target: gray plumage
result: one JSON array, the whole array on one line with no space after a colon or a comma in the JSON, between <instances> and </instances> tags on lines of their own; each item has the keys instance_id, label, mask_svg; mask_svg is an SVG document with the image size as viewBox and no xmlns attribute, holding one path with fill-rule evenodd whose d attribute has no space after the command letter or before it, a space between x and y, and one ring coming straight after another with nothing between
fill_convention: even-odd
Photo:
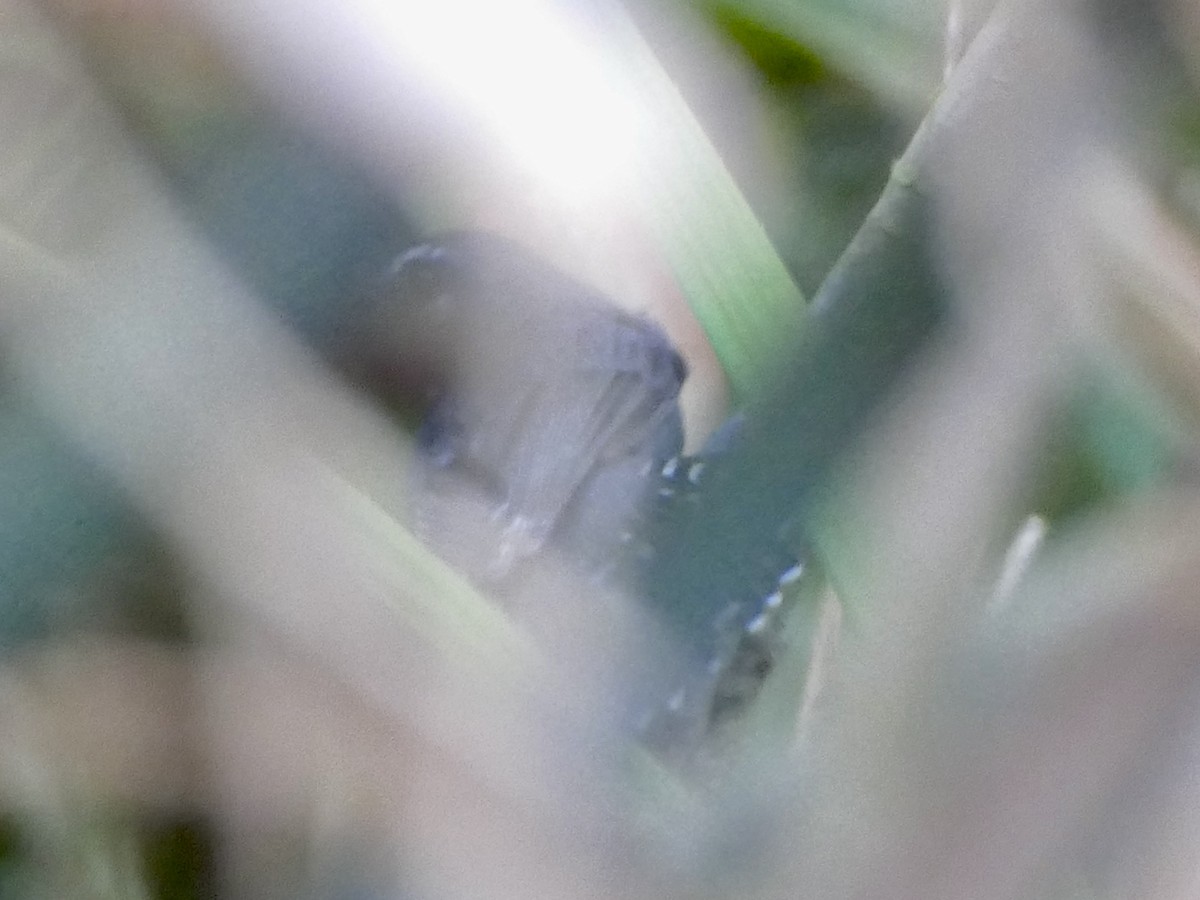
<instances>
[{"instance_id":1,"label":"gray plumage","mask_svg":"<svg viewBox=\"0 0 1200 900\"><path fill-rule=\"evenodd\" d=\"M419 434L423 460L417 510L420 528L434 547L475 576L494 579L550 543L590 569L597 569L611 554L650 486L646 474L680 451L683 440L678 398L687 367L662 330L647 319L621 311L613 302L500 237L472 233L454 235L409 251L395 263L378 294L366 342L368 356L383 361L375 375L423 398L426 409ZM498 546L487 547L486 528L474 534L479 519L488 519L502 531Z\"/></svg>"}]
</instances>

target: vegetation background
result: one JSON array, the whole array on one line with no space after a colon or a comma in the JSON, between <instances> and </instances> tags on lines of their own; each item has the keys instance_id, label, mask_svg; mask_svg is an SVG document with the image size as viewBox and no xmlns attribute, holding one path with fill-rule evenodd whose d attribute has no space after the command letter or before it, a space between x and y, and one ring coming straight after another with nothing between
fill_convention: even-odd
<instances>
[{"instance_id":1,"label":"vegetation background","mask_svg":"<svg viewBox=\"0 0 1200 900\"><path fill-rule=\"evenodd\" d=\"M0 895L19 897L699 896L1181 898L1196 894L1197 418L1200 401L1198 16L1186 0L934 3L911 0L459 4L451 27L426 3L8 1L0 5L2 152L0 529ZM646 598L598 597L550 559L520 615L496 605L422 548L404 527L409 440L403 424L328 369L355 311L356 286L416 239L456 226L504 232L668 328L694 369L685 402L693 447L734 407L747 414L746 439L706 498L705 515L667 536ZM615 714L627 676L666 645L697 639L726 577L766 539L797 532L810 573L790 618L780 664L754 709L686 766L642 751ZM632 108L632 144L612 141Z\"/></svg>"}]
</instances>

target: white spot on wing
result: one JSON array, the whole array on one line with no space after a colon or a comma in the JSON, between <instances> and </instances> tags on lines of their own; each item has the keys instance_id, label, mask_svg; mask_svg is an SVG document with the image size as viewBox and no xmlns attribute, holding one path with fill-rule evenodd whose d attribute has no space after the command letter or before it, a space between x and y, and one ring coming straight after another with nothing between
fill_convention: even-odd
<instances>
[{"instance_id":1,"label":"white spot on wing","mask_svg":"<svg viewBox=\"0 0 1200 900\"><path fill-rule=\"evenodd\" d=\"M782 574L779 579L779 585L788 585L798 580L803 574L804 568L802 563L797 563Z\"/></svg>"}]
</instances>

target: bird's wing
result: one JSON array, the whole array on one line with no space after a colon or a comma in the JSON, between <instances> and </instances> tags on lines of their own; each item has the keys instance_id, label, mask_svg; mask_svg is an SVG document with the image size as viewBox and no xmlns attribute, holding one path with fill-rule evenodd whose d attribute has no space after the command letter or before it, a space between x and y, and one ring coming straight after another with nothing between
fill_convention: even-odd
<instances>
[{"instance_id":1,"label":"bird's wing","mask_svg":"<svg viewBox=\"0 0 1200 900\"><path fill-rule=\"evenodd\" d=\"M665 445L677 444L681 436L666 442L658 438L664 429L677 429L676 400L682 379L683 367L666 338L650 323L606 309L585 309L564 321L563 335L540 334L541 339L563 340L566 346L545 354L532 352L521 362L522 372L512 372L509 388L501 397L482 389L463 393L484 399L466 414L465 431L471 435L466 456L473 465L490 470L504 492L504 512L514 540L535 549L547 539L584 484L600 469L642 455L649 465ZM500 377L492 371L482 377Z\"/></svg>"}]
</instances>

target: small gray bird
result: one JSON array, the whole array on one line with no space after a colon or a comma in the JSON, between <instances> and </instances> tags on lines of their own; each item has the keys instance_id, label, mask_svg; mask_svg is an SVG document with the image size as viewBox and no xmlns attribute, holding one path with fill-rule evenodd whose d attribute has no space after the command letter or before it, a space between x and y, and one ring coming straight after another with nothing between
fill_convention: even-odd
<instances>
[{"instance_id":1,"label":"small gray bird","mask_svg":"<svg viewBox=\"0 0 1200 900\"><path fill-rule=\"evenodd\" d=\"M604 586L617 586L642 596L662 543L683 521L706 514L707 471L723 467L743 428L736 416L712 438L701 457L680 457L683 438L678 396L687 368L662 331L648 320L621 311L612 302L500 237L471 233L450 236L409 250L392 265L367 308L367 329L354 348L379 393L418 405L420 463L414 486L417 531L432 548L467 575L491 588L507 587L521 564L550 547ZM666 758L686 760L718 729L750 706L773 667L785 618L797 595L796 584L806 567L779 541L766 541L752 553L725 562L731 587L711 602L679 610L649 607L679 641L679 659L655 674L660 681L634 702L632 723L645 743Z\"/></svg>"},{"instance_id":2,"label":"small gray bird","mask_svg":"<svg viewBox=\"0 0 1200 900\"><path fill-rule=\"evenodd\" d=\"M368 312L368 328L357 349L372 378L387 394L402 394L424 407L418 436L423 462L418 497L418 526L424 537L444 556L480 581L495 581L549 544L594 574L611 558L654 483L648 476L681 450L683 435L677 397L688 370L662 329L645 318L622 311L609 299L542 262L513 242L484 233L459 233L417 247L402 255L389 270ZM474 534L473 523L490 524L490 543L484 527Z\"/></svg>"}]
</instances>

